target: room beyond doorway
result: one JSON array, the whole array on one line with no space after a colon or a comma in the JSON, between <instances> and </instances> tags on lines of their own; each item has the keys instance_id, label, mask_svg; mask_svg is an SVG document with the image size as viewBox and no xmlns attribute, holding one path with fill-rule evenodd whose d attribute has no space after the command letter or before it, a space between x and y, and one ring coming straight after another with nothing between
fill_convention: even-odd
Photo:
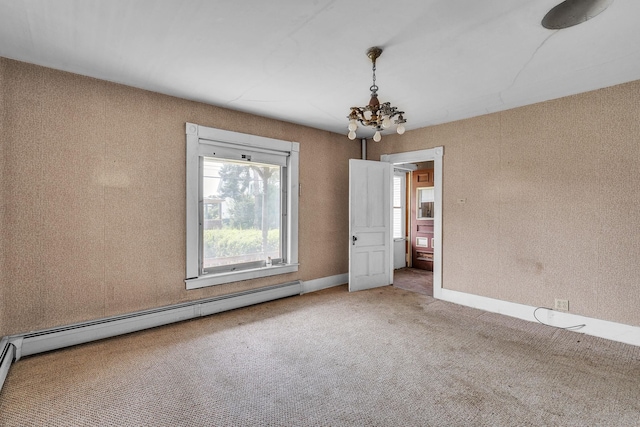
<instances>
[{"instance_id":1,"label":"room beyond doorway","mask_svg":"<svg viewBox=\"0 0 640 427\"><path fill-rule=\"evenodd\" d=\"M406 258L411 260L409 267L433 272L434 238L434 195L433 162L423 162L415 165L417 169L409 172L410 177L407 181L409 188L407 195L408 204L407 213L408 222L406 227L407 231L409 256Z\"/></svg>"},{"instance_id":2,"label":"room beyond doorway","mask_svg":"<svg viewBox=\"0 0 640 427\"><path fill-rule=\"evenodd\" d=\"M394 211L393 220L394 246L394 286L427 295L433 296L433 260L435 247L434 238L434 161L424 161L394 165L393 207Z\"/></svg>"},{"instance_id":3,"label":"room beyond doorway","mask_svg":"<svg viewBox=\"0 0 640 427\"><path fill-rule=\"evenodd\" d=\"M441 298L442 290L442 187L443 159L444 151L443 147L435 147L433 148L407 152L381 155L380 160L386 162L391 163L396 168L400 168L412 170L418 170L418 163L429 162L433 165L433 185L434 191L433 214L433 240L431 244L433 247L433 270L432 274L433 292L433 298ZM396 264L395 252L391 260L396 268L405 268L410 259L408 256L406 262ZM404 244L408 245L408 239L404 237L401 242L397 242L394 238L394 247ZM398 269L393 269L394 276ZM402 235L407 237L408 233Z\"/></svg>"}]
</instances>

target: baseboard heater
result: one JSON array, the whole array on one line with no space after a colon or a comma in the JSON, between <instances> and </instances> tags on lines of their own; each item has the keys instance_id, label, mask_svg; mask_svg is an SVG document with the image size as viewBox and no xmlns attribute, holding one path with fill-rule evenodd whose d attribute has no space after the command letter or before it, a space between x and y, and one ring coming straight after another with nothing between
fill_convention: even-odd
<instances>
[{"instance_id":1,"label":"baseboard heater","mask_svg":"<svg viewBox=\"0 0 640 427\"><path fill-rule=\"evenodd\" d=\"M195 318L291 296L302 294L302 281L295 281L286 283L220 296L151 309L48 329L5 337L0 342L0 390L12 362L17 361L22 357L107 338L190 319Z\"/></svg>"},{"instance_id":2,"label":"baseboard heater","mask_svg":"<svg viewBox=\"0 0 640 427\"><path fill-rule=\"evenodd\" d=\"M12 362L15 356L15 349L14 345L8 343L8 338L3 338L0 342L0 391L7 375Z\"/></svg>"}]
</instances>

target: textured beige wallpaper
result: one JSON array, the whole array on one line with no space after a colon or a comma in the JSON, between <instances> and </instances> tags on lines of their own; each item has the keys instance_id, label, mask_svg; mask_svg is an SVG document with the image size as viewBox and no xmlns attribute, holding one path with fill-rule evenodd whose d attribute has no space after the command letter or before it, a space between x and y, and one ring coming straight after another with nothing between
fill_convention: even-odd
<instances>
[{"instance_id":1,"label":"textured beige wallpaper","mask_svg":"<svg viewBox=\"0 0 640 427\"><path fill-rule=\"evenodd\" d=\"M640 80L618 86L475 118L384 137L380 144L368 143L369 159L379 159L380 154L444 146L443 173L443 287L455 290L528 305L552 307L556 298L569 299L570 312L596 318L640 326L640 187L637 176L640 169ZM456 203L460 198L466 198L466 204Z\"/></svg>"},{"instance_id":2,"label":"textured beige wallpaper","mask_svg":"<svg viewBox=\"0 0 640 427\"><path fill-rule=\"evenodd\" d=\"M348 272L348 246L344 236L348 236L348 158L360 156L360 146L339 135L232 111L6 59L0 58L0 73L4 122L2 131L2 210L3 274L0 286L0 336L134 311L297 279L307 280ZM300 180L302 187L299 210L299 273L186 291L184 281L185 236L185 122L301 143Z\"/></svg>"},{"instance_id":3,"label":"textured beige wallpaper","mask_svg":"<svg viewBox=\"0 0 640 427\"><path fill-rule=\"evenodd\" d=\"M5 105L3 93L5 88L4 71L5 63L0 60L0 337L2 329L1 325L6 324L5 315L5 310L4 283L6 283L5 276L5 245L6 241L3 232L5 228L5 219L6 200L3 183L5 182L5 125Z\"/></svg>"}]
</instances>

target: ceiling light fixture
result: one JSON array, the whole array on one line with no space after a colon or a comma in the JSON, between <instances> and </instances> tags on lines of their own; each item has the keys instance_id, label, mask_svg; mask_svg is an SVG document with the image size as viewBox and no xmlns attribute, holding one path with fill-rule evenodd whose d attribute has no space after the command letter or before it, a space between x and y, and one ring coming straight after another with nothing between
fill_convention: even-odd
<instances>
[{"instance_id":1,"label":"ceiling light fixture","mask_svg":"<svg viewBox=\"0 0 640 427\"><path fill-rule=\"evenodd\" d=\"M373 127L376 131L372 139L378 143L381 139L381 132L391 126L391 120L397 116L394 122L397 126L396 130L398 134L402 135L405 131L404 123L406 122L403 116L404 112L392 106L387 102L380 104L378 99L375 70L376 72L376 61L380 56L383 50L378 47L371 47L366 53L372 63L373 84L370 86L371 96L369 104L364 107L352 107L350 113L347 117L349 120L348 131L349 129L348 138L353 141L356 137L356 131L358 127L358 122L364 126Z\"/></svg>"},{"instance_id":2,"label":"ceiling light fixture","mask_svg":"<svg viewBox=\"0 0 640 427\"><path fill-rule=\"evenodd\" d=\"M613 0L566 0L553 8L546 14L541 23L544 28L551 29L564 29L584 22L598 15L610 6Z\"/></svg>"}]
</instances>

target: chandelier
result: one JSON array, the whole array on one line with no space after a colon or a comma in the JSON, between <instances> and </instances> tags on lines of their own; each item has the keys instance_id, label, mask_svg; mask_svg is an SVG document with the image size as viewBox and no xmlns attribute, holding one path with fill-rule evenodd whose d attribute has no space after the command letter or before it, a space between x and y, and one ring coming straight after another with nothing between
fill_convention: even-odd
<instances>
[{"instance_id":1,"label":"chandelier","mask_svg":"<svg viewBox=\"0 0 640 427\"><path fill-rule=\"evenodd\" d=\"M371 96L369 104L363 107L352 107L350 113L347 117L349 120L348 131L349 129L348 138L353 141L356 137L356 131L358 127L358 121L361 125L374 128L376 131L372 139L378 143L381 139L381 132L391 126L391 120L395 118L393 123L397 125L396 129L397 133L401 135L405 132L404 124L406 121L403 116L404 112L399 110L388 102L380 104L378 99L375 70L376 72L376 61L382 53L382 49L378 47L371 47L366 53L372 63L372 85L370 86Z\"/></svg>"}]
</instances>

